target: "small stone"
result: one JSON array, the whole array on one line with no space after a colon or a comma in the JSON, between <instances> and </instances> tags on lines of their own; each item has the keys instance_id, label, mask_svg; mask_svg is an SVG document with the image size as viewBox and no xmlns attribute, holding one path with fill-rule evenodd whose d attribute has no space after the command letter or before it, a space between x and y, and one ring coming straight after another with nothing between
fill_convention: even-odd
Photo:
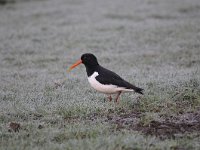
<instances>
[{"instance_id":1,"label":"small stone","mask_svg":"<svg viewBox=\"0 0 200 150\"><path fill-rule=\"evenodd\" d=\"M45 127L43 125L40 125L39 124L38 129L41 129Z\"/></svg>"}]
</instances>

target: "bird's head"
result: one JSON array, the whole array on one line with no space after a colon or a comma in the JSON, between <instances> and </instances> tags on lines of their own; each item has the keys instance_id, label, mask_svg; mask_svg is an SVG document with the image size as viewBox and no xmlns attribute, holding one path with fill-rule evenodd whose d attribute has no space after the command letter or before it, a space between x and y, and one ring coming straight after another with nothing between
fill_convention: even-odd
<instances>
[{"instance_id":1,"label":"bird's head","mask_svg":"<svg viewBox=\"0 0 200 150\"><path fill-rule=\"evenodd\" d=\"M87 67L91 67L98 66L99 65L97 59L93 54L89 53L86 53L82 55L80 60L79 60L71 66L68 70L69 71L70 71L77 66L82 63Z\"/></svg>"},{"instance_id":2,"label":"bird's head","mask_svg":"<svg viewBox=\"0 0 200 150\"><path fill-rule=\"evenodd\" d=\"M84 65L89 66L94 66L98 65L98 63L97 59L94 55L90 53L85 53L87 54L83 54L81 57L81 60Z\"/></svg>"}]
</instances>

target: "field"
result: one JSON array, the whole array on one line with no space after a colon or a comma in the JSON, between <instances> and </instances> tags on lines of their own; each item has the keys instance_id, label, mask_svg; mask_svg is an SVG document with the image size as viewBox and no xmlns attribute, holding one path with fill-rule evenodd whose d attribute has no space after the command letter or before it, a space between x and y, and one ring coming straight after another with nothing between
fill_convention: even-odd
<instances>
[{"instance_id":1,"label":"field","mask_svg":"<svg viewBox=\"0 0 200 150\"><path fill-rule=\"evenodd\" d=\"M175 150L200 149L200 0L194 0L104 0L5 0L1 0L0 5L0 149L5 150L39 149L48 150L64 149L83 150L103 149L112 150L152 149L170 149ZM96 92L88 83L84 65L79 66L69 73L65 71L86 52L95 53L101 65L117 73L128 81L146 90L143 96L133 93L125 93L121 95L119 105L107 100L106 95Z\"/></svg>"}]
</instances>

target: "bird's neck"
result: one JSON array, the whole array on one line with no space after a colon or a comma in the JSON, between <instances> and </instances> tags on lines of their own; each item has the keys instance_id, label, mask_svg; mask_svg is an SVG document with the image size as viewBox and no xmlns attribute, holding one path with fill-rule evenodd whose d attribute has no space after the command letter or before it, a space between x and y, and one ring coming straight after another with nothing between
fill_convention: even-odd
<instances>
[{"instance_id":1,"label":"bird's neck","mask_svg":"<svg viewBox=\"0 0 200 150\"><path fill-rule=\"evenodd\" d=\"M100 65L96 65L94 66L85 66L86 68L87 75L88 77L92 75L96 70L97 72L97 70L99 66Z\"/></svg>"}]
</instances>

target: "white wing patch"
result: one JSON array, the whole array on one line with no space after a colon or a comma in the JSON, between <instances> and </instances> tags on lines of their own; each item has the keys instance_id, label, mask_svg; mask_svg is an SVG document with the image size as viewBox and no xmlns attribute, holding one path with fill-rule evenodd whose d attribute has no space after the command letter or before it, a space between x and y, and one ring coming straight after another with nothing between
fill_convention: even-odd
<instances>
[{"instance_id":1,"label":"white wing patch","mask_svg":"<svg viewBox=\"0 0 200 150\"><path fill-rule=\"evenodd\" d=\"M106 85L102 84L96 80L96 78L99 74L98 72L94 72L89 78L88 76L88 80L91 86L98 91L104 93L108 94L112 94L116 93L120 91L124 91L129 92L134 90L131 89L127 89L123 87L119 87L115 85L109 84L111 85Z\"/></svg>"}]
</instances>

